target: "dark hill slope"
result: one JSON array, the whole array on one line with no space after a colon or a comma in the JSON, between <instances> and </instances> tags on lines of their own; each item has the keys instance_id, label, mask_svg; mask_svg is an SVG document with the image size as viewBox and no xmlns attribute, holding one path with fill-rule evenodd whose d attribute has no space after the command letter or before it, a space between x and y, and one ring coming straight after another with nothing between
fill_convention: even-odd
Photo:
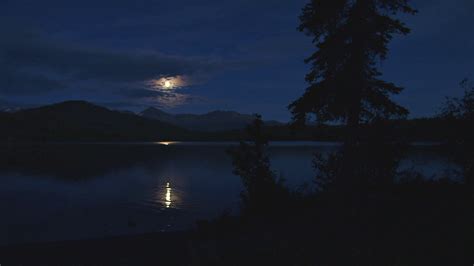
<instances>
[{"instance_id":1,"label":"dark hill slope","mask_svg":"<svg viewBox=\"0 0 474 266\"><path fill-rule=\"evenodd\" d=\"M188 131L173 125L166 123L123 112L114 111L83 101L69 101L60 103L31 109L22 110L12 113L4 113L0 114L0 123L1 131L0 136L5 140L25 140L40 141L44 140L65 141L109 141L120 140L135 141L172 139L185 138L191 134Z\"/></svg>"},{"instance_id":2,"label":"dark hill slope","mask_svg":"<svg viewBox=\"0 0 474 266\"><path fill-rule=\"evenodd\" d=\"M150 107L141 112L139 115L148 118L168 123L191 130L204 131L217 131L238 130L245 129L247 125L251 124L255 118L253 115L243 114L232 111L215 111L204 114L171 114L163 111L156 108ZM265 124L271 126L284 125L276 121L265 121Z\"/></svg>"}]
</instances>

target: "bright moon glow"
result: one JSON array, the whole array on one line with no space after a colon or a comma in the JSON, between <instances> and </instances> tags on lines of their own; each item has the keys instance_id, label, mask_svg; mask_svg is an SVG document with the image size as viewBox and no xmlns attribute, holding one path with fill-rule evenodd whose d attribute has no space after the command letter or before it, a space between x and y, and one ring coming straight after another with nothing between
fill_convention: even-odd
<instances>
[{"instance_id":1,"label":"bright moon glow","mask_svg":"<svg viewBox=\"0 0 474 266\"><path fill-rule=\"evenodd\" d=\"M155 96L146 97L146 100L153 104L158 104L163 107L167 108L171 108L185 104L189 100L191 96L189 95L177 92L177 91L190 85L191 85L189 77L179 75L175 76L164 76L146 81L144 85L146 86L148 90L161 92ZM164 145L169 145L165 143L161 143Z\"/></svg>"},{"instance_id":2,"label":"bright moon glow","mask_svg":"<svg viewBox=\"0 0 474 266\"><path fill-rule=\"evenodd\" d=\"M186 77L178 75L179 76L169 76L151 80L149 82L150 87L160 90L173 90L181 88L186 86L190 84Z\"/></svg>"}]
</instances>

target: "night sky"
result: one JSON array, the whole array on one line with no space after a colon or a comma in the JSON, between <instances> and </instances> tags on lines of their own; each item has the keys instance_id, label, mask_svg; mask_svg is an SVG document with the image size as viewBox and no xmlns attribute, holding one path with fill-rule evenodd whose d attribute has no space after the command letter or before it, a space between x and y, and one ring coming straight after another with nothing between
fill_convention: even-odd
<instances>
[{"instance_id":1,"label":"night sky","mask_svg":"<svg viewBox=\"0 0 474 266\"><path fill-rule=\"evenodd\" d=\"M112 108L138 111L148 106L155 106L174 113L202 113L214 110L233 110L245 113L262 113L265 119L289 120L287 105L303 93L306 86L303 78L309 68L302 61L312 52L311 39L296 30L300 11L307 0L206 0L161 0L85 0L77 1L55 0L0 0L0 103L25 106L58 102L73 99L86 100ZM413 33L405 37L397 36L392 43L389 58L380 65L386 79L404 87L405 91L395 99L410 110L412 117L435 115L445 96L460 96L462 91L457 84L464 78L474 78L474 0L414 0L412 5L420 11L417 15L404 18Z\"/></svg>"}]
</instances>

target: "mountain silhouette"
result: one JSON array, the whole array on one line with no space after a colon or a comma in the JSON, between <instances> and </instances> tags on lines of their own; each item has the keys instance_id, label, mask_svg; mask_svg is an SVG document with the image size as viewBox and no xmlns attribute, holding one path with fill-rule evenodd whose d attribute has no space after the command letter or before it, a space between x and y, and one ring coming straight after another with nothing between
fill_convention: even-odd
<instances>
[{"instance_id":1,"label":"mountain silhouette","mask_svg":"<svg viewBox=\"0 0 474 266\"><path fill-rule=\"evenodd\" d=\"M0 112L13 112L18 111L27 107L32 107L34 106L23 105L25 104L20 104L6 100L0 98Z\"/></svg>"},{"instance_id":2,"label":"mountain silhouette","mask_svg":"<svg viewBox=\"0 0 474 266\"><path fill-rule=\"evenodd\" d=\"M140 116L168 123L191 130L202 131L219 131L243 129L252 122L256 118L252 115L244 114L232 111L215 111L204 114L171 114L153 107L150 107L139 113ZM266 121L265 124L269 126L282 125L282 124L276 121Z\"/></svg>"},{"instance_id":3,"label":"mountain silhouette","mask_svg":"<svg viewBox=\"0 0 474 266\"><path fill-rule=\"evenodd\" d=\"M61 103L35 108L22 110L10 113L2 112L0 115L0 124L2 128L0 135L4 140L29 140L40 141L44 140L67 141L79 141L128 140L132 141L137 140L157 140L183 138L190 135L189 131L170 124L150 119L130 113L115 111L83 101L67 101Z\"/></svg>"}]
</instances>

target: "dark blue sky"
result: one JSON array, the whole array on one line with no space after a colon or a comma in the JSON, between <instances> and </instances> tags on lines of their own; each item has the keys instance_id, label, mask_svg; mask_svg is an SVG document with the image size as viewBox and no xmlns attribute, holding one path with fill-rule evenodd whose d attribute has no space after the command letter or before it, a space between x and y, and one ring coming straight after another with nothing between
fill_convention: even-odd
<instances>
[{"instance_id":1,"label":"dark blue sky","mask_svg":"<svg viewBox=\"0 0 474 266\"><path fill-rule=\"evenodd\" d=\"M310 39L296 30L299 12L307 0L204 0L160 0L88 0L76 1L54 0L0 0L0 102L19 104L43 104L72 99L84 99L114 108L139 110L147 106L156 106L172 112L184 112L201 113L213 110L233 110L246 113L261 112L266 119L288 120L290 116L286 106L304 92L306 86L304 76L308 69L302 60L312 52ZM392 42L389 57L381 66L386 79L405 87L405 91L394 99L410 109L413 117L434 115L445 96L459 96L462 92L458 85L461 79L474 76L474 0L414 0L412 5L420 11L416 16L403 18L412 29L412 33L405 37L398 37ZM179 77L170 80L174 88L163 88L165 77Z\"/></svg>"}]
</instances>

